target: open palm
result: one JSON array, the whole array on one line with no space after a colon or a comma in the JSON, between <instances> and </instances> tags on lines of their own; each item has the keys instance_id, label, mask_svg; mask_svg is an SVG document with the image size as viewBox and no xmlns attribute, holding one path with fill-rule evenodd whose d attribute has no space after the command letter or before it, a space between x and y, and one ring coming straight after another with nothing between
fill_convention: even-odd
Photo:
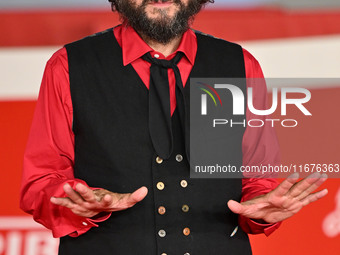
<instances>
[{"instance_id":1,"label":"open palm","mask_svg":"<svg viewBox=\"0 0 340 255\"><path fill-rule=\"evenodd\" d=\"M315 173L298 182L299 177L298 174L294 174L283 181L277 188L266 194L259 196L247 201L239 203L233 200L228 201L228 206L230 210L237 214L239 214L249 218L262 220L268 223L275 223L287 219L295 214L305 206L325 196L329 191L326 189L313 193L312 192L317 189L320 185L326 181L328 175L324 174Z\"/></svg>"}]
</instances>

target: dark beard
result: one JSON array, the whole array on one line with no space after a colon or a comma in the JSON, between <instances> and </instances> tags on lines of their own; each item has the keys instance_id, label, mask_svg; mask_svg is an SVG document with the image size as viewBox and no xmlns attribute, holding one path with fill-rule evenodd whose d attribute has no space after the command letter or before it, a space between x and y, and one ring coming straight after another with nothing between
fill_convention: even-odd
<instances>
[{"instance_id":1,"label":"dark beard","mask_svg":"<svg viewBox=\"0 0 340 255\"><path fill-rule=\"evenodd\" d=\"M170 19L165 12L159 9L160 17L154 20L148 18L145 11L145 7L151 0L143 0L142 4L137 8L132 5L129 0L116 0L117 9L124 21L125 21L139 33L143 37L147 39L161 43L166 44L173 39L182 35L189 27L189 22L193 19L194 15L198 13L203 5L197 0L190 0L186 6L179 0L171 1L179 6L179 11Z\"/></svg>"}]
</instances>

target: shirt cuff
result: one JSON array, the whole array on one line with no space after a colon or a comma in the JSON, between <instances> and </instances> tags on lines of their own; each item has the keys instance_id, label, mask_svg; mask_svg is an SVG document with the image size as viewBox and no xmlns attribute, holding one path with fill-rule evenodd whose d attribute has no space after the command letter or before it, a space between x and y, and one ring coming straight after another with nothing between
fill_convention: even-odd
<instances>
[{"instance_id":1,"label":"shirt cuff","mask_svg":"<svg viewBox=\"0 0 340 255\"><path fill-rule=\"evenodd\" d=\"M106 220L110 217L112 213L110 212L102 212L93 217L87 219L89 220L89 221L93 223L97 223L102 222Z\"/></svg>"},{"instance_id":2,"label":"shirt cuff","mask_svg":"<svg viewBox=\"0 0 340 255\"><path fill-rule=\"evenodd\" d=\"M98 227L98 225L94 223L91 219L85 218L82 221L77 223L78 226L74 226L78 229L68 235L72 237L77 237L85 233L93 227Z\"/></svg>"},{"instance_id":3,"label":"shirt cuff","mask_svg":"<svg viewBox=\"0 0 340 255\"><path fill-rule=\"evenodd\" d=\"M70 211L66 217L68 218L68 222L66 224L62 224L53 227L52 230L53 237L57 238L69 235L69 236L73 237L77 237L80 235L85 233L93 227L98 227L98 225L90 219L82 217L75 215ZM67 224L69 222L72 222L72 224Z\"/></svg>"},{"instance_id":4,"label":"shirt cuff","mask_svg":"<svg viewBox=\"0 0 340 255\"><path fill-rule=\"evenodd\" d=\"M93 227L98 227L98 223L102 222L106 220L110 217L112 213L110 212L101 212L95 216L90 218L83 217L73 214L70 210L66 209L65 208L65 213L67 214L65 218L68 218L72 224L73 225L63 225L57 226L52 229L53 237L57 238L68 235L72 237L77 237L85 233L91 229ZM68 182L72 187L74 190L77 183L80 182L85 185L88 186L84 181L79 180L78 182L76 181L72 181ZM88 187L93 190L100 189L98 188Z\"/></svg>"},{"instance_id":5,"label":"shirt cuff","mask_svg":"<svg viewBox=\"0 0 340 255\"><path fill-rule=\"evenodd\" d=\"M239 223L241 227L246 233L251 234L259 234L263 233L267 236L268 236L274 232L275 230L279 228L282 222L279 222L271 224L265 224L256 222L253 220L241 215L239 215Z\"/></svg>"}]
</instances>

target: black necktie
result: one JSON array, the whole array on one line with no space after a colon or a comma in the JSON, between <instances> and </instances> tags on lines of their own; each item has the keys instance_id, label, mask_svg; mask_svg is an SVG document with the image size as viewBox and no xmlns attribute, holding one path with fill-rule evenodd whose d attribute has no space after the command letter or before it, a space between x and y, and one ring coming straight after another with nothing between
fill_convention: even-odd
<instances>
[{"instance_id":1,"label":"black necktie","mask_svg":"<svg viewBox=\"0 0 340 255\"><path fill-rule=\"evenodd\" d=\"M164 159L168 159L173 151L173 139L171 121L170 98L169 91L168 70L170 67L174 71L176 83L176 96L177 108L181 125L185 139L186 149L186 153L188 157L188 128L185 121L187 113L185 99L183 91L183 85L180 73L177 65L183 56L183 52L178 52L174 58L170 61L161 59L152 58L150 53L144 54L143 59L151 63L150 72L149 97L149 130L154 149L159 156Z\"/></svg>"}]
</instances>

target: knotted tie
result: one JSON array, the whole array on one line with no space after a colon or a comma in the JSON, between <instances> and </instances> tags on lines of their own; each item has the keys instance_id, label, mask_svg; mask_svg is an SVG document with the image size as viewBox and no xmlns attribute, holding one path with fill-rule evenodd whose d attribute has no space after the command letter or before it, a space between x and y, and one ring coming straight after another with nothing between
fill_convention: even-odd
<instances>
[{"instance_id":1,"label":"knotted tie","mask_svg":"<svg viewBox=\"0 0 340 255\"><path fill-rule=\"evenodd\" d=\"M174 71L176 83L176 96L177 108L185 141L186 153L188 157L188 128L185 121L187 112L185 99L183 91L183 85L179 69L177 65L183 56L183 52L178 52L174 58L170 61L161 59L152 58L150 53L144 54L143 59L151 63L150 72L149 97L149 130L154 149L159 156L164 159L168 159L173 151L173 138L171 122L170 97L169 91L168 70L170 67Z\"/></svg>"}]
</instances>

